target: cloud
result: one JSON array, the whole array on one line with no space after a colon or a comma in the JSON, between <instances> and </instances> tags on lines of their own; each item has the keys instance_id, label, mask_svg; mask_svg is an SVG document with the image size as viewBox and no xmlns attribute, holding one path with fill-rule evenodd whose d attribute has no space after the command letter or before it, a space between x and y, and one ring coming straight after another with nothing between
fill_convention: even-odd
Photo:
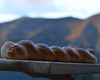
<instances>
[{"instance_id":1,"label":"cloud","mask_svg":"<svg viewBox=\"0 0 100 80\"><path fill-rule=\"evenodd\" d=\"M0 14L0 23L11 21L21 17L20 15L7 14Z\"/></svg>"},{"instance_id":2,"label":"cloud","mask_svg":"<svg viewBox=\"0 0 100 80\"><path fill-rule=\"evenodd\" d=\"M4 14L2 15L5 16L3 15L7 16L7 14L10 19L9 14L10 16L12 15L11 19L12 17L12 19L16 16L18 15L19 17L19 15L22 16L39 17L54 18L64 17L71 16L80 18L84 19L92 15L100 12L100 6L99 8L100 2L100 0L0 0L0 14ZM3 21L6 20L4 17L2 18L4 18ZM2 17L2 16L0 16L0 20Z\"/></svg>"},{"instance_id":3,"label":"cloud","mask_svg":"<svg viewBox=\"0 0 100 80\"><path fill-rule=\"evenodd\" d=\"M52 6L53 2L53 0L16 0L23 3L29 6L33 7L42 8L46 8L50 6Z\"/></svg>"},{"instance_id":4,"label":"cloud","mask_svg":"<svg viewBox=\"0 0 100 80\"><path fill-rule=\"evenodd\" d=\"M35 17L36 15L36 17L49 18L53 18L64 17L68 15L68 13L64 12L59 13L55 12L54 13L52 12L50 13L38 14L36 14L32 13L34 14L29 14L30 17Z\"/></svg>"},{"instance_id":5,"label":"cloud","mask_svg":"<svg viewBox=\"0 0 100 80\"><path fill-rule=\"evenodd\" d=\"M56 9L56 8L53 2L53 0L3 0L4 1L4 5L2 6L0 6L1 8L0 9L0 13L8 13L17 14L26 15L30 13L37 13L35 14L49 12L57 10ZM2 0L0 0L1 2Z\"/></svg>"},{"instance_id":6,"label":"cloud","mask_svg":"<svg viewBox=\"0 0 100 80\"><path fill-rule=\"evenodd\" d=\"M91 13L85 13L85 14L84 16L84 12L79 12L81 13L77 12L58 12L60 13L56 12L47 12L49 13L37 14L33 13L32 15L32 13L27 16L31 17L35 18L34 17L47 18L52 18L56 19L56 18L69 17L73 17L78 18L85 19L91 16L93 14ZM94 14L95 14L95 13L94 12Z\"/></svg>"},{"instance_id":7,"label":"cloud","mask_svg":"<svg viewBox=\"0 0 100 80\"><path fill-rule=\"evenodd\" d=\"M100 1L98 0L0 0L1 4L2 4L4 5L0 6L0 10L1 12L5 12L17 14L26 14L30 13L34 12L32 13L38 13L36 14L40 13L53 12L84 12L82 11L87 12L98 12L100 9L99 4L100 6Z\"/></svg>"},{"instance_id":8,"label":"cloud","mask_svg":"<svg viewBox=\"0 0 100 80\"><path fill-rule=\"evenodd\" d=\"M4 3L4 1L2 0L0 0L0 5L1 7Z\"/></svg>"}]
</instances>

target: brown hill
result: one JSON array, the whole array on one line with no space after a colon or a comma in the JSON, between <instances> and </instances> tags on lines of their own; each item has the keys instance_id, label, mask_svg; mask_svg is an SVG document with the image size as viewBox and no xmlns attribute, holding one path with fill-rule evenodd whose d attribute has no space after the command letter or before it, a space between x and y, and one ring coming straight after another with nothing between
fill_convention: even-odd
<instances>
[{"instance_id":1,"label":"brown hill","mask_svg":"<svg viewBox=\"0 0 100 80\"><path fill-rule=\"evenodd\" d=\"M100 50L100 15L96 15L84 20L82 20L70 17L66 18L54 19L35 18L31 18L25 17L15 20L14 21L0 24L0 41L1 39L0 45L2 45L5 41L10 40L17 42L18 41L24 39L29 39L35 42L35 43L39 43L39 42L47 44L50 46L54 45L65 46L71 45L72 46L82 46L96 48L96 50Z\"/></svg>"},{"instance_id":2,"label":"brown hill","mask_svg":"<svg viewBox=\"0 0 100 80\"><path fill-rule=\"evenodd\" d=\"M80 22L81 23L76 23L78 24L74 26L77 26L72 32L71 30L71 34L65 37L66 40L70 40L71 41L77 42L77 41L86 46L92 46L93 48L93 46L98 50L100 50L100 15L97 15L93 16L85 20ZM74 25L73 23L73 25L71 24L73 27Z\"/></svg>"}]
</instances>

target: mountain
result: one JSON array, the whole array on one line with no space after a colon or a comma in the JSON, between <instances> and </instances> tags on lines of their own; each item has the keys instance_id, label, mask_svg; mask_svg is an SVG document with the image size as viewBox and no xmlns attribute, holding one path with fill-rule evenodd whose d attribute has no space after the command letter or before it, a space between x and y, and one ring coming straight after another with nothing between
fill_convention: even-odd
<instances>
[{"instance_id":1,"label":"mountain","mask_svg":"<svg viewBox=\"0 0 100 80\"><path fill-rule=\"evenodd\" d=\"M63 43L63 41L66 43L66 42L68 43L67 41L64 41L64 39L65 36L69 34L69 31L65 25L67 23L73 22L79 20L79 19L74 18L70 17L68 18L54 19L50 19L36 18L31 19L33 18L22 17L24 18L21 18L11 22L0 24L1 35L0 36L1 43L2 45L5 41L10 40L15 41L15 42L20 40L23 39L30 39L37 43L38 42L47 43L45 44L51 45L55 44L56 45L58 44L59 45ZM48 41L49 38L49 43Z\"/></svg>"},{"instance_id":2,"label":"mountain","mask_svg":"<svg viewBox=\"0 0 100 80\"><path fill-rule=\"evenodd\" d=\"M94 47L96 50L100 50L100 15L95 15L91 17L85 20L84 20L76 25L77 27L73 30L72 31L70 35L66 36L66 38L64 39L71 41L73 41L74 44L78 44L79 45L80 44L84 46L90 47ZM70 23L71 27L75 25L71 23Z\"/></svg>"},{"instance_id":3,"label":"mountain","mask_svg":"<svg viewBox=\"0 0 100 80\"><path fill-rule=\"evenodd\" d=\"M83 20L71 17L61 18L57 19L53 19L37 18L33 18L23 17L19 19L15 20L14 21L0 24L0 38L1 42L0 43L0 47L6 41L10 40L16 42L23 39L29 39L33 41L35 43L44 43L50 46L54 45L61 46L78 46L91 47L97 49L95 50L100 50L100 19L100 15L95 15L87 19Z\"/></svg>"}]
</instances>

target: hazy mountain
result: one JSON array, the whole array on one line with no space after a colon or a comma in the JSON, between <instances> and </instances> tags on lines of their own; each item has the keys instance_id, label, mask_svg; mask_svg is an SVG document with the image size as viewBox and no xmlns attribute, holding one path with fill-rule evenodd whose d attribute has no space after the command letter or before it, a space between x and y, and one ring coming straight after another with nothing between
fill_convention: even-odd
<instances>
[{"instance_id":1,"label":"hazy mountain","mask_svg":"<svg viewBox=\"0 0 100 80\"><path fill-rule=\"evenodd\" d=\"M82 21L83 22L78 23L77 22L75 26L78 26L73 30L72 30L71 34L66 37L66 40L73 41L73 44L78 44L79 45L80 44L84 46L90 47L94 47L97 49L95 50L100 50L100 15L97 15L93 16L87 19ZM74 26L74 24L73 26L71 22L71 27Z\"/></svg>"},{"instance_id":2,"label":"hazy mountain","mask_svg":"<svg viewBox=\"0 0 100 80\"><path fill-rule=\"evenodd\" d=\"M37 18L31 18L25 17L15 20L14 21L0 24L0 40L1 40L0 44L2 45L5 41L9 40L17 42L18 41L24 39L29 39L33 41L35 43L44 43L50 46L54 45L63 46L69 46L67 45L74 46L82 46L96 48L96 50L100 50L100 19L100 15L96 15L84 20L83 20L75 18L69 17L65 18L53 19Z\"/></svg>"}]
</instances>

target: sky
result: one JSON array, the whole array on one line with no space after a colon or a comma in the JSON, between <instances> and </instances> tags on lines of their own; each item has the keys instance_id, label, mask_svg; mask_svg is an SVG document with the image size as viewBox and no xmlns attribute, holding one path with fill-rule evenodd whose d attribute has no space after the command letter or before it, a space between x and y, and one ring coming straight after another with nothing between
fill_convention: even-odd
<instances>
[{"instance_id":1,"label":"sky","mask_svg":"<svg viewBox=\"0 0 100 80\"><path fill-rule=\"evenodd\" d=\"M57 19L55 18L69 17L73 17L83 19L85 19L93 15L99 14L100 12L100 0L0 0L0 23L2 23L10 21L23 17L39 18L52 18Z\"/></svg>"}]
</instances>

